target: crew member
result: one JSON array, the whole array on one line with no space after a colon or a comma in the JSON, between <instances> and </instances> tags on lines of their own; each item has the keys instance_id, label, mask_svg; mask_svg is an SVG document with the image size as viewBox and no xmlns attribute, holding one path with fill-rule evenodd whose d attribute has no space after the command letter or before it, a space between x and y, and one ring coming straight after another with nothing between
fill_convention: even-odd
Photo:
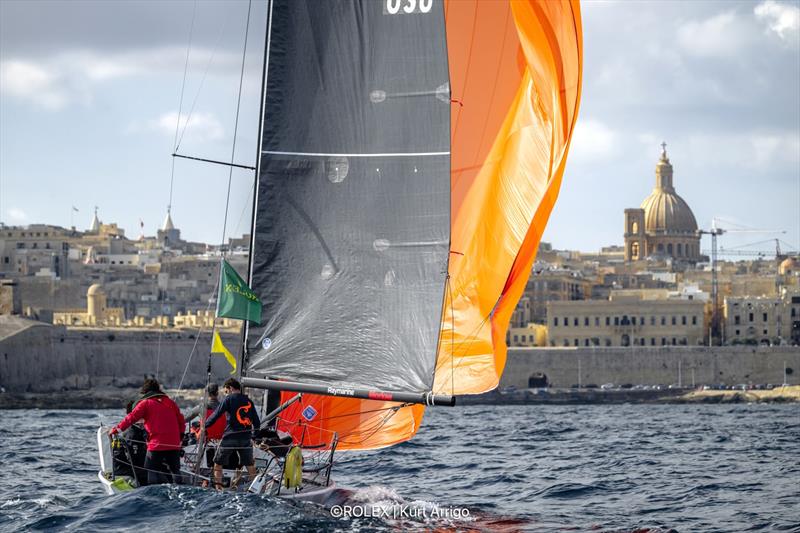
<instances>
[{"instance_id":1,"label":"crew member","mask_svg":"<svg viewBox=\"0 0 800 533\"><path fill-rule=\"evenodd\" d=\"M146 457L144 467L147 471L147 484L177 482L180 470L181 439L185 424L184 418L176 404L164 394L157 380L148 377L144 382L140 390L142 396L131 412L115 427L111 430L110 436L125 430L142 419L148 436Z\"/></svg>"},{"instance_id":2,"label":"crew member","mask_svg":"<svg viewBox=\"0 0 800 533\"><path fill-rule=\"evenodd\" d=\"M231 461L237 454L239 459L238 464L247 468L250 479L254 479L256 473L251 440L254 436L254 432L258 430L260 423L256 408L251 400L241 392L241 383L230 377L223 386L226 397L205 421L205 427L211 428L224 413L227 421L223 436L214 459L214 478L218 489L222 487L223 466L231 465Z\"/></svg>"},{"instance_id":3,"label":"crew member","mask_svg":"<svg viewBox=\"0 0 800 533\"><path fill-rule=\"evenodd\" d=\"M138 486L143 486L147 484L147 472L143 468L146 457L147 434L140 422L132 425L122 433L122 440L113 442L112 450L114 461L114 475L135 477ZM126 414L132 413L134 404L133 400L126 403Z\"/></svg>"},{"instance_id":4,"label":"crew member","mask_svg":"<svg viewBox=\"0 0 800 533\"><path fill-rule=\"evenodd\" d=\"M207 418L216 410L220 403L219 396L219 386L215 383L210 383L207 388L208 399L205 416L202 418ZM226 425L226 420L220 417L212 427L206 427L206 435L209 440L218 440L222 438ZM199 415L202 410L202 403L195 407L184 416L188 423L194 418ZM195 421L192 426L192 433L199 435L199 424Z\"/></svg>"}]
</instances>

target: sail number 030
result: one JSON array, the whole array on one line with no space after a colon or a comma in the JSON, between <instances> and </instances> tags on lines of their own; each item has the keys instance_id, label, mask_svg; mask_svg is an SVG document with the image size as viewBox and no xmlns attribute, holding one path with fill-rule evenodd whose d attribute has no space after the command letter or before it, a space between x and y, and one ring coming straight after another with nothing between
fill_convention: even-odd
<instances>
[{"instance_id":1,"label":"sail number 030","mask_svg":"<svg viewBox=\"0 0 800 533\"><path fill-rule=\"evenodd\" d=\"M385 8L388 13L392 15L402 12L409 14L416 12L427 13L432 9L433 0L386 0Z\"/></svg>"}]
</instances>

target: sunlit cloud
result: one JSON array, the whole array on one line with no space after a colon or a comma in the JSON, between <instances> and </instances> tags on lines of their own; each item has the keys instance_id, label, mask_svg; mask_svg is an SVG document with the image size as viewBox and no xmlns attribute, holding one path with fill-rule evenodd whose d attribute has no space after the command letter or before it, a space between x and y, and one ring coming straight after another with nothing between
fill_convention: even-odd
<instances>
[{"instance_id":1,"label":"sunlit cloud","mask_svg":"<svg viewBox=\"0 0 800 533\"><path fill-rule=\"evenodd\" d=\"M224 137L225 131L220 121L212 112L194 112L191 116L183 112L180 116L180 124L178 124L178 114L176 110L163 114L156 118L140 122L134 122L128 125L125 131L130 134L136 134L155 131L170 138L174 138L177 130L179 139L185 138L197 142L215 141Z\"/></svg>"},{"instance_id":2,"label":"sunlit cloud","mask_svg":"<svg viewBox=\"0 0 800 533\"><path fill-rule=\"evenodd\" d=\"M4 59L0 64L0 85L4 94L39 106L49 110L59 110L72 103L89 103L96 88L103 83L127 78L151 76L173 76L183 71L187 51L178 47L165 47L154 49L142 49L102 53L91 50L73 50L61 52L49 58L34 60L23 58ZM208 65L210 75L235 75L238 60L233 54L200 49L191 51L190 65L196 65L195 71L203 72ZM190 83L199 84L199 79L189 78Z\"/></svg>"},{"instance_id":3,"label":"sunlit cloud","mask_svg":"<svg viewBox=\"0 0 800 533\"><path fill-rule=\"evenodd\" d=\"M0 92L6 95L30 102L47 109L52 110L61 109L70 99L59 83L58 76L36 64L23 61L5 61L0 64Z\"/></svg>"},{"instance_id":4,"label":"sunlit cloud","mask_svg":"<svg viewBox=\"0 0 800 533\"><path fill-rule=\"evenodd\" d=\"M766 24L769 31L774 33L783 40L787 42L794 40L797 43L798 32L800 32L800 7L796 4L788 3L779 3L772 0L766 0L755 7L754 12L757 19Z\"/></svg>"},{"instance_id":5,"label":"sunlit cloud","mask_svg":"<svg viewBox=\"0 0 800 533\"><path fill-rule=\"evenodd\" d=\"M677 34L677 42L685 52L694 56L723 58L734 56L752 42L752 25L734 11L727 11L702 20L688 20L678 27Z\"/></svg>"},{"instance_id":6,"label":"sunlit cloud","mask_svg":"<svg viewBox=\"0 0 800 533\"><path fill-rule=\"evenodd\" d=\"M14 207L7 209L7 214L10 222L15 223L22 223L27 221L28 217L26 213L21 209Z\"/></svg>"},{"instance_id":7,"label":"sunlit cloud","mask_svg":"<svg viewBox=\"0 0 800 533\"><path fill-rule=\"evenodd\" d=\"M583 118L577 123L570 150L571 158L582 161L601 160L608 159L616 155L619 143L619 135L613 130L603 123L597 120L589 118Z\"/></svg>"}]
</instances>

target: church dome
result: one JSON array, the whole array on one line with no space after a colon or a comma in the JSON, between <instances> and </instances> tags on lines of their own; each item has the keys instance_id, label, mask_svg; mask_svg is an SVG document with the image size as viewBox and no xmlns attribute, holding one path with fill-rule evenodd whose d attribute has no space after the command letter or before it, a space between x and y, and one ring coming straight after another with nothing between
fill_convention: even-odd
<instances>
[{"instance_id":1,"label":"church dome","mask_svg":"<svg viewBox=\"0 0 800 533\"><path fill-rule=\"evenodd\" d=\"M784 275L792 275L792 273L797 272L800 267L800 261L793 257L788 257L780 263L779 268L779 274Z\"/></svg>"},{"instance_id":2,"label":"church dome","mask_svg":"<svg viewBox=\"0 0 800 533\"><path fill-rule=\"evenodd\" d=\"M645 231L649 234L695 234L698 228L694 214L686 202L676 193L672 183L672 167L666 153L665 146L663 144L661 157L656 166L656 186L652 192L642 203L640 207L645 211Z\"/></svg>"},{"instance_id":3,"label":"church dome","mask_svg":"<svg viewBox=\"0 0 800 533\"><path fill-rule=\"evenodd\" d=\"M696 220L687 203L678 195L674 193L668 193L662 190L656 189L642 202L641 207L645 212L645 232L650 233L695 233L698 228Z\"/></svg>"}]
</instances>

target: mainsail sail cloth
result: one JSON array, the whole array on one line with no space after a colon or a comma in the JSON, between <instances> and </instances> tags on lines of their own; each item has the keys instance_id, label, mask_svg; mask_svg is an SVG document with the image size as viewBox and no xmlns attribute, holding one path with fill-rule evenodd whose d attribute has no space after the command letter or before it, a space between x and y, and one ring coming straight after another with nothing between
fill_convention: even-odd
<instances>
[{"instance_id":1,"label":"mainsail sail cloth","mask_svg":"<svg viewBox=\"0 0 800 533\"><path fill-rule=\"evenodd\" d=\"M348 389L425 393L432 390L449 251L450 213L449 142L450 116L445 29L441 6L418 13L390 13L383 2L345 0L322 2L286 0L272 2L268 46L262 151L253 238L251 286L260 294L266 324L249 335L254 342L249 369L288 380ZM432 6L431 2L420 2L417 7Z\"/></svg>"},{"instance_id":2,"label":"mainsail sail cloth","mask_svg":"<svg viewBox=\"0 0 800 533\"><path fill-rule=\"evenodd\" d=\"M582 44L578 1L391 0L347 2L274 1L271 8L262 152L253 236L251 285L264 304L265 325L251 330L249 371L279 379L339 387L360 386L380 390L469 394L496 388L505 363L505 334L509 319L527 281L541 235L558 193L580 98ZM409 440L421 424L424 406L309 394L283 414L281 426L313 444L315 430L321 443L328 442L323 433L338 432L340 449L370 449Z\"/></svg>"}]
</instances>

